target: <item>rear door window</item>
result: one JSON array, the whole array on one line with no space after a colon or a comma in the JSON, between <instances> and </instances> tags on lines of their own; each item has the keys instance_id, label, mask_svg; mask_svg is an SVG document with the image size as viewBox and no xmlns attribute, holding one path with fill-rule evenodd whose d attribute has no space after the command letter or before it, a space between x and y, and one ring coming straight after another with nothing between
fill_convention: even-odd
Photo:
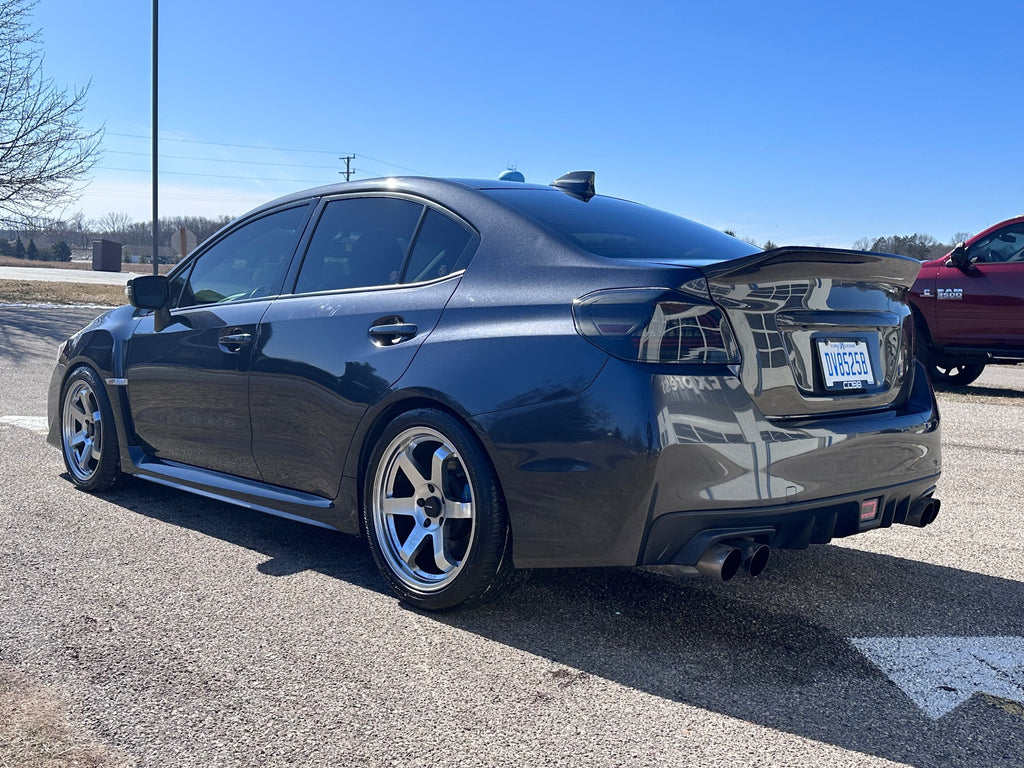
<instances>
[{"instance_id":1,"label":"rear door window","mask_svg":"<svg viewBox=\"0 0 1024 768\"><path fill-rule=\"evenodd\" d=\"M298 276L295 293L304 293L391 285L398 283L407 252L424 208L422 204L403 199L380 197L335 199L326 204L309 244Z\"/></svg>"}]
</instances>

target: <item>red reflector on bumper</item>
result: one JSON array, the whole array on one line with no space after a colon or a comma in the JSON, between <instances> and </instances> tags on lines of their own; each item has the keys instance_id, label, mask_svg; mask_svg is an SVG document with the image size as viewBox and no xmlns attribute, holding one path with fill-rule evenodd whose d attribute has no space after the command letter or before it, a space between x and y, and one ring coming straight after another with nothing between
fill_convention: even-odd
<instances>
[{"instance_id":1,"label":"red reflector on bumper","mask_svg":"<svg viewBox=\"0 0 1024 768\"><path fill-rule=\"evenodd\" d=\"M864 501L861 503L860 512L860 522L863 523L872 521L877 519L879 510L879 498Z\"/></svg>"}]
</instances>

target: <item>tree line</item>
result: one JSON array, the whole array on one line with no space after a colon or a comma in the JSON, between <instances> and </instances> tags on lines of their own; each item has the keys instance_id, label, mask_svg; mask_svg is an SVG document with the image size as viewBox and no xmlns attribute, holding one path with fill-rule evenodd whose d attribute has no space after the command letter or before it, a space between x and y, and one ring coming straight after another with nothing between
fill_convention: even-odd
<instances>
[{"instance_id":1,"label":"tree line","mask_svg":"<svg viewBox=\"0 0 1024 768\"><path fill-rule=\"evenodd\" d=\"M152 246L152 221L138 222L125 213L108 213L96 219L88 219L81 211L65 220L52 219L25 225L18 229L0 229L0 256L38 260L70 261L72 250L89 250L94 240L105 239L132 246ZM220 217L186 216L160 217L159 242L161 248L171 247L181 228L191 231L196 237L197 242L201 242L231 221L232 217L225 215Z\"/></svg>"},{"instance_id":2,"label":"tree line","mask_svg":"<svg viewBox=\"0 0 1024 768\"><path fill-rule=\"evenodd\" d=\"M910 235L895 235L870 238L859 238L851 247L855 250L903 255L923 261L939 258L949 252L958 244L972 237L970 232L956 232L949 244L940 242L930 235L921 233ZM771 240L761 243L750 237L741 237L739 238L755 246L768 251L779 246ZM740 237L733 230L724 230L725 233L735 237Z\"/></svg>"}]
</instances>

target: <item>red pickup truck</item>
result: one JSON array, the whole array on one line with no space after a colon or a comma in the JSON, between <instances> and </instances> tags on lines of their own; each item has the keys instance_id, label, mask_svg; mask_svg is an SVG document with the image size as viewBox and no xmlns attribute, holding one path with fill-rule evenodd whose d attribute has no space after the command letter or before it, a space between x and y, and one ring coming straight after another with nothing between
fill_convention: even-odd
<instances>
[{"instance_id":1,"label":"red pickup truck","mask_svg":"<svg viewBox=\"0 0 1024 768\"><path fill-rule=\"evenodd\" d=\"M924 263L910 294L917 330L917 356L926 364L934 382L966 385L978 378L987 363L1024 363L1024 215L996 224L956 247L944 257Z\"/></svg>"}]
</instances>

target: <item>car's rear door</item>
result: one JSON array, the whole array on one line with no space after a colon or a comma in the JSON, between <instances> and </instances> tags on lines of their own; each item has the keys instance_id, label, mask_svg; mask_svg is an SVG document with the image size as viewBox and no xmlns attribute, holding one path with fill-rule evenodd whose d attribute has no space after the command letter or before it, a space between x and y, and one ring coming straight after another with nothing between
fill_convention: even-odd
<instances>
[{"instance_id":1,"label":"car's rear door","mask_svg":"<svg viewBox=\"0 0 1024 768\"><path fill-rule=\"evenodd\" d=\"M295 295L278 299L262 318L250 382L253 454L264 481L332 499L337 493L351 436L367 408L400 378L427 335L433 330L456 287L461 269L475 247L477 236L468 225L417 200L396 196L362 195L325 200L295 279Z\"/></svg>"},{"instance_id":2,"label":"car's rear door","mask_svg":"<svg viewBox=\"0 0 1024 768\"><path fill-rule=\"evenodd\" d=\"M248 379L259 321L282 285L310 206L298 205L259 216L235 228L198 254L172 281L173 306L166 326L154 313L142 318L129 342L126 357L128 399L135 433L148 456L255 479L260 477L251 453L251 432L248 401Z\"/></svg>"}]
</instances>

